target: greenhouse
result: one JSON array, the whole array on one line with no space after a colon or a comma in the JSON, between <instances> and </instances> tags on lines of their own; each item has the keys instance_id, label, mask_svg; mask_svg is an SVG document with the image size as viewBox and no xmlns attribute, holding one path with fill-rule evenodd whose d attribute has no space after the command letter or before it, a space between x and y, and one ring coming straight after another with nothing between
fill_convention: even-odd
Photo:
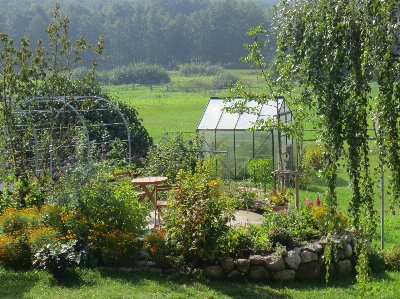
<instances>
[{"instance_id":1,"label":"greenhouse","mask_svg":"<svg viewBox=\"0 0 400 299\"><path fill-rule=\"evenodd\" d=\"M217 156L217 168L220 175L229 179L240 179L246 177L246 166L252 159L262 159L271 158L274 170L278 165L278 134L277 130L266 131L261 128L254 130L250 130L256 121L271 118L279 117L282 122L292 122L292 114L287 105L284 98L280 97L275 100L271 100L261 105L255 101L247 101L246 107L252 108L255 113L228 113L222 108L231 106L235 101L239 101L244 99L236 99L232 102L227 102L220 98L211 97L197 128L197 133L204 139L203 151L211 154ZM284 169L289 170L295 170L297 159L297 151L295 139L287 136L282 132L281 134Z\"/></svg>"}]
</instances>

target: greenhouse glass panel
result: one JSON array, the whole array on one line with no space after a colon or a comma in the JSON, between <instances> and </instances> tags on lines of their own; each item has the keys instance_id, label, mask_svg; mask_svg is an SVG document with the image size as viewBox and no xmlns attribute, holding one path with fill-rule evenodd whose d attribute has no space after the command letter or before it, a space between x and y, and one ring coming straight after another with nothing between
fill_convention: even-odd
<instances>
[{"instance_id":1,"label":"greenhouse glass panel","mask_svg":"<svg viewBox=\"0 0 400 299\"><path fill-rule=\"evenodd\" d=\"M240 115L238 113L232 114L227 113L223 113L217 126L217 130L232 130L232 124L236 124L238 120Z\"/></svg>"},{"instance_id":2,"label":"greenhouse glass panel","mask_svg":"<svg viewBox=\"0 0 400 299\"><path fill-rule=\"evenodd\" d=\"M213 101L209 101L209 105L207 107L202 119L201 120L198 126L199 129L215 129L217 126L219 121L222 114L222 110L224 106L224 103L222 99L217 99Z\"/></svg>"},{"instance_id":3,"label":"greenhouse glass panel","mask_svg":"<svg viewBox=\"0 0 400 299\"><path fill-rule=\"evenodd\" d=\"M256 122L258 118L258 114L250 114L245 113L241 114L236 126L235 129L240 130L246 130L252 127L255 122ZM254 101L253 102L249 102L246 106L252 108L256 108L258 105L258 103ZM257 110L260 111L260 109Z\"/></svg>"}]
</instances>

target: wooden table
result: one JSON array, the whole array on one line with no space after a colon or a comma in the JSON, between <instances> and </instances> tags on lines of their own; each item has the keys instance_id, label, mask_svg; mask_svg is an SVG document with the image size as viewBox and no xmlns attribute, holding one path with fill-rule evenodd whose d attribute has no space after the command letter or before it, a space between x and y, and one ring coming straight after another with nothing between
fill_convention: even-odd
<instances>
[{"instance_id":1,"label":"wooden table","mask_svg":"<svg viewBox=\"0 0 400 299\"><path fill-rule=\"evenodd\" d=\"M154 228L156 228L156 222L157 204L157 200L155 196L156 188L157 185L165 183L168 179L167 177L157 176L153 177L147 177L135 178L131 181L134 185L138 186L145 192L145 196L143 200L147 198L153 205L154 207Z\"/></svg>"}]
</instances>

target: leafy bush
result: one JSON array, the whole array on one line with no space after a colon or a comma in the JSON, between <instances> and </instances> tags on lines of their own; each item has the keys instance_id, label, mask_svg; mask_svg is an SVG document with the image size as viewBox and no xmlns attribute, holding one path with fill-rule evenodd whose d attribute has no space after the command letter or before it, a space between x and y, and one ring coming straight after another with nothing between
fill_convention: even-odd
<instances>
[{"instance_id":1,"label":"leafy bush","mask_svg":"<svg viewBox=\"0 0 400 299\"><path fill-rule=\"evenodd\" d=\"M84 241L80 239L76 239L66 244L56 243L47 245L43 248L40 249L35 252L32 265L37 268L47 270L57 279L63 278L66 274L68 269L78 266L82 267L95 266L97 261L91 260L90 256L89 249Z\"/></svg>"},{"instance_id":2,"label":"leafy bush","mask_svg":"<svg viewBox=\"0 0 400 299\"><path fill-rule=\"evenodd\" d=\"M171 181L175 181L177 175L180 170L187 171L193 171L198 159L194 152L200 148L201 144L199 138L192 139L188 141L183 140L182 133L174 135L169 135L161 141L158 146L150 149L147 157L143 162L144 164L143 175L156 175L167 176Z\"/></svg>"},{"instance_id":3,"label":"leafy bush","mask_svg":"<svg viewBox=\"0 0 400 299\"><path fill-rule=\"evenodd\" d=\"M126 66L118 67L108 72L109 78L108 82L103 83L109 83L113 85L130 84L156 84L169 83L171 80L170 76L166 70L158 66L145 64L146 63L138 63L134 64L130 64ZM102 76L99 76L99 80L105 77L104 73Z\"/></svg>"},{"instance_id":4,"label":"leafy bush","mask_svg":"<svg viewBox=\"0 0 400 299\"><path fill-rule=\"evenodd\" d=\"M315 145L308 146L305 151L303 158L304 161L304 165L309 165L317 169L321 168L323 164L324 160L324 149L321 145L313 144Z\"/></svg>"},{"instance_id":5,"label":"leafy bush","mask_svg":"<svg viewBox=\"0 0 400 299\"><path fill-rule=\"evenodd\" d=\"M293 246L294 242L293 238L289 230L283 227L274 227L268 231L268 238L270 242L276 246L278 244L282 246L289 247Z\"/></svg>"},{"instance_id":6,"label":"leafy bush","mask_svg":"<svg viewBox=\"0 0 400 299\"><path fill-rule=\"evenodd\" d=\"M0 237L0 264L7 268L18 269L28 269L31 265L31 261L32 255L30 247L25 238L18 236L7 234L2 234Z\"/></svg>"},{"instance_id":7,"label":"leafy bush","mask_svg":"<svg viewBox=\"0 0 400 299\"><path fill-rule=\"evenodd\" d=\"M272 159L268 158L264 159L257 159L251 160L248 164L247 162L246 169L247 173L249 176L250 180L254 182L257 185L263 186L265 188L266 184L271 183L272 179L272 178L271 174L273 169L272 164Z\"/></svg>"},{"instance_id":8,"label":"leafy bush","mask_svg":"<svg viewBox=\"0 0 400 299\"><path fill-rule=\"evenodd\" d=\"M31 267L32 252L48 243L53 243L56 241L57 231L47 226L43 225L41 217L39 213L36 209L28 209L26 208L19 210L12 208L8 208L0 217L0 226L1 230L0 237L0 263L6 267L17 269Z\"/></svg>"},{"instance_id":9,"label":"leafy bush","mask_svg":"<svg viewBox=\"0 0 400 299\"><path fill-rule=\"evenodd\" d=\"M226 233L220 236L218 241L219 247L220 252L221 250L221 255L229 256L234 257L243 257L249 254L253 251L254 245L254 237L251 233L250 229L246 226L239 225L230 228Z\"/></svg>"},{"instance_id":10,"label":"leafy bush","mask_svg":"<svg viewBox=\"0 0 400 299\"><path fill-rule=\"evenodd\" d=\"M0 213L5 212L7 208L12 207L17 208L34 207L38 207L43 204L45 195L43 191L40 187L40 184L38 180L34 178L30 178L28 179L24 176L18 177L14 177L8 176L6 180L4 188L0 194Z\"/></svg>"},{"instance_id":11,"label":"leafy bush","mask_svg":"<svg viewBox=\"0 0 400 299\"><path fill-rule=\"evenodd\" d=\"M203 162L198 162L194 173L181 171L179 176L182 192L181 196L170 198L168 208L164 212L166 239L175 252L184 257L186 262L192 263L192 269L198 261L214 261L220 258L222 254L219 248L218 240L223 235L228 232L229 228L228 222L234 218L234 202L221 192L221 181L214 178L214 167L212 158L208 158Z\"/></svg>"},{"instance_id":12,"label":"leafy bush","mask_svg":"<svg viewBox=\"0 0 400 299\"><path fill-rule=\"evenodd\" d=\"M215 65L205 64L197 64L193 63L189 64L179 65L179 72L184 76L212 76L217 74L218 73L223 71L223 67Z\"/></svg>"},{"instance_id":13,"label":"leafy bush","mask_svg":"<svg viewBox=\"0 0 400 299\"><path fill-rule=\"evenodd\" d=\"M286 246L291 242L298 244L316 237L326 235L328 231L328 219L331 219L330 211L328 207L322 205L322 202L317 198L315 202L309 201L307 197L300 210L295 210L289 209L288 211L274 212L268 210L262 216L266 219L261 226L263 231L267 234L272 244L276 244L276 242ZM332 230L339 233L347 230L348 221L348 217L339 210L335 215L332 224ZM280 237L281 241L277 241ZM289 232L290 238L287 235Z\"/></svg>"},{"instance_id":14,"label":"leafy bush","mask_svg":"<svg viewBox=\"0 0 400 299\"><path fill-rule=\"evenodd\" d=\"M91 70L90 70L84 66L82 66L73 70L71 78L74 80L78 80L83 78L87 76Z\"/></svg>"},{"instance_id":15,"label":"leafy bush","mask_svg":"<svg viewBox=\"0 0 400 299\"><path fill-rule=\"evenodd\" d=\"M382 252L383 260L387 268L394 271L399 271L400 269L400 244L395 244L382 250Z\"/></svg>"},{"instance_id":16,"label":"leafy bush","mask_svg":"<svg viewBox=\"0 0 400 299\"><path fill-rule=\"evenodd\" d=\"M136 235L130 232L124 232L119 230L115 230L115 231L99 233L94 231L92 233L91 241L93 241L95 245L93 249L99 252L101 261L105 266L114 267L131 267L135 265L138 258L139 252L143 244L138 240Z\"/></svg>"},{"instance_id":17,"label":"leafy bush","mask_svg":"<svg viewBox=\"0 0 400 299\"><path fill-rule=\"evenodd\" d=\"M237 82L238 82L240 78L236 74L229 72L222 72L215 77L213 81L213 87L216 89L223 89L232 86Z\"/></svg>"},{"instance_id":18,"label":"leafy bush","mask_svg":"<svg viewBox=\"0 0 400 299\"><path fill-rule=\"evenodd\" d=\"M126 232L131 232L137 235L144 228L148 211L148 207L146 203L141 203L135 195L134 186L129 182L123 180L116 182L108 182L109 176L113 171L113 165L105 161L92 161L68 164L62 169L58 182L49 194L49 204L58 205L64 207L70 214L64 218L72 217L70 223L80 227L69 228L72 232L76 228L78 237L91 229L95 229L104 232L119 230Z\"/></svg>"},{"instance_id":19,"label":"leafy bush","mask_svg":"<svg viewBox=\"0 0 400 299\"><path fill-rule=\"evenodd\" d=\"M172 255L171 257L172 250L166 241L165 236L165 230L154 230L147 236L144 239L143 249L146 253L148 260L153 261L159 266L164 267L173 265Z\"/></svg>"},{"instance_id":20,"label":"leafy bush","mask_svg":"<svg viewBox=\"0 0 400 299\"><path fill-rule=\"evenodd\" d=\"M244 187L242 186L238 186L236 194L234 194L234 198L236 201L236 208L239 209L249 209L249 207L253 206L257 195L257 191L253 189Z\"/></svg>"}]
</instances>

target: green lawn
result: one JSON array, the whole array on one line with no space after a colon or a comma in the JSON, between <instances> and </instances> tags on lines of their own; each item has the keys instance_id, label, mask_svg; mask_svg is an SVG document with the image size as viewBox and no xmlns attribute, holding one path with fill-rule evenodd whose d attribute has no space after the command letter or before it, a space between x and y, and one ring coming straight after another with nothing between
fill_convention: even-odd
<instances>
[{"instance_id":1,"label":"green lawn","mask_svg":"<svg viewBox=\"0 0 400 299\"><path fill-rule=\"evenodd\" d=\"M0 268L0 298L5 299L31 298L38 299L56 298L60 299L81 298L111 299L124 298L137 298L146 299L161 298L165 299L192 298L225 299L229 298L238 299L291 298L323 299L350 298L358 298L359 293L355 284L355 277L332 278L327 285L323 279L311 283L297 282L250 282L245 279L234 281L221 281L209 280L203 277L190 278L176 274L168 276L149 272L123 272L115 270L100 269L90 270L78 270L70 275L66 280L61 283L56 281L45 272L36 272L32 271L22 272L6 271ZM399 282L400 278L400 273L379 272L370 284L370 292L362 298L399 298L400 294Z\"/></svg>"}]
</instances>

